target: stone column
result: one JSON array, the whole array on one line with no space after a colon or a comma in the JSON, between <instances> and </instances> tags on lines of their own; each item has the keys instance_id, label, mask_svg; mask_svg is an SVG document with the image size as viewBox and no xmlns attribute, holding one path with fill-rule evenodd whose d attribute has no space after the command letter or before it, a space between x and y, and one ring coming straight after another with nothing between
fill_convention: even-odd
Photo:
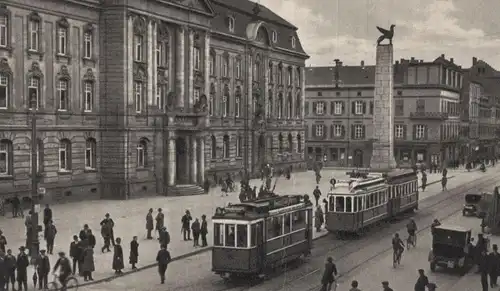
<instances>
[{"instance_id":1,"label":"stone column","mask_svg":"<svg viewBox=\"0 0 500 291\"><path fill-rule=\"evenodd\" d=\"M175 138L171 137L168 140L168 186L174 186L176 181L176 143Z\"/></svg>"},{"instance_id":2,"label":"stone column","mask_svg":"<svg viewBox=\"0 0 500 291\"><path fill-rule=\"evenodd\" d=\"M177 94L176 107L184 110L185 87L185 83L184 79L185 73L185 68L184 64L185 60L185 27L179 26L177 30L177 48L176 53L177 57L176 62L176 73L177 77L176 84L176 96Z\"/></svg>"},{"instance_id":3,"label":"stone column","mask_svg":"<svg viewBox=\"0 0 500 291\"><path fill-rule=\"evenodd\" d=\"M197 138L198 137L195 136L191 137L191 179L190 183L195 184L197 184L198 174L197 168L198 160L197 142Z\"/></svg>"},{"instance_id":4,"label":"stone column","mask_svg":"<svg viewBox=\"0 0 500 291\"><path fill-rule=\"evenodd\" d=\"M193 90L194 74L194 33L195 33L193 29L189 29L189 33L188 62L188 88L187 92L188 96L188 111L192 111L193 109L194 99L193 101L194 94Z\"/></svg>"},{"instance_id":5,"label":"stone column","mask_svg":"<svg viewBox=\"0 0 500 291\"><path fill-rule=\"evenodd\" d=\"M292 95L292 98L291 103L292 101L290 116L291 118L289 119L295 119L296 113L295 114L296 108L296 66L292 66L291 78L292 80L292 87L291 91Z\"/></svg>"},{"instance_id":6,"label":"stone column","mask_svg":"<svg viewBox=\"0 0 500 291\"><path fill-rule=\"evenodd\" d=\"M134 105L134 86L133 74L134 50L134 30L133 26L134 16L130 15L129 14L128 19L127 27L128 25L127 34L127 39L129 43L127 47L127 55L128 55L127 59L129 63L127 68L131 68L127 72L127 77L128 81L126 85L127 89L127 96L128 102L126 102L126 107ZM127 108L123 109L127 111Z\"/></svg>"},{"instance_id":7,"label":"stone column","mask_svg":"<svg viewBox=\"0 0 500 291\"><path fill-rule=\"evenodd\" d=\"M305 116L305 89L306 85L305 78L305 67L301 67L300 75L301 81L300 79L301 85L301 113L299 117L300 120L304 120ZM305 140L305 135L303 138L304 142Z\"/></svg>"},{"instance_id":8,"label":"stone column","mask_svg":"<svg viewBox=\"0 0 500 291\"><path fill-rule=\"evenodd\" d=\"M199 153L198 157L199 163L199 170L198 168L199 174L199 181L200 183L204 183L205 179L205 137L201 137L199 140Z\"/></svg>"},{"instance_id":9,"label":"stone column","mask_svg":"<svg viewBox=\"0 0 500 291\"><path fill-rule=\"evenodd\" d=\"M271 116L271 114L272 113L268 112L269 104L269 92L268 94L269 88L269 81L270 79L268 65L269 64L267 58L266 60L262 62L265 66L264 81L264 89L263 96L265 99L264 106L265 114L266 118Z\"/></svg>"},{"instance_id":10,"label":"stone column","mask_svg":"<svg viewBox=\"0 0 500 291\"><path fill-rule=\"evenodd\" d=\"M153 29L154 25L153 21L149 21L147 28L147 38L146 47L147 69L148 73L147 80L147 105L152 105L154 100L153 95L153 77L154 73L153 68L155 62L153 57L156 45L156 42L153 42Z\"/></svg>"}]
</instances>

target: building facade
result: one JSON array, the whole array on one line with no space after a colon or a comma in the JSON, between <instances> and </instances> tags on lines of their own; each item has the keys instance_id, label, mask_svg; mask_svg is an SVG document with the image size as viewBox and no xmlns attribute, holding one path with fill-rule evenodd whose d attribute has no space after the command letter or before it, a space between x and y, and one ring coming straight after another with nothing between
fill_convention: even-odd
<instances>
[{"instance_id":1,"label":"building facade","mask_svg":"<svg viewBox=\"0 0 500 291\"><path fill-rule=\"evenodd\" d=\"M458 159L460 139L460 91L463 82L462 69L454 63L453 59L447 60L443 55L432 62L425 62L412 58L408 60L403 59L395 62L394 69L394 152L396 161L400 167L409 167L416 163L432 163L441 164L445 161ZM375 66L365 66L363 61L359 66L344 66L339 60L334 67L309 67L306 71L306 117L307 125L306 132L307 158L310 165L319 161L328 166L369 167L372 148L373 118L374 106L373 102Z\"/></svg>"},{"instance_id":2,"label":"building facade","mask_svg":"<svg viewBox=\"0 0 500 291\"><path fill-rule=\"evenodd\" d=\"M262 163L272 161L278 166L304 167L304 128L305 54L297 35L297 28L263 6L247 1L232 2L227 0L171 1L103 1L93 0L61 3L47 0L40 1L25 0L21 1L4 1L0 11L0 187L4 196L30 196L31 146L36 144L38 178L39 186L46 189L47 199L66 200L103 197L122 199L146 195L175 193L177 185L201 185L206 178L227 173L258 172ZM35 108L37 117L37 142L31 142L31 113Z\"/></svg>"}]
</instances>

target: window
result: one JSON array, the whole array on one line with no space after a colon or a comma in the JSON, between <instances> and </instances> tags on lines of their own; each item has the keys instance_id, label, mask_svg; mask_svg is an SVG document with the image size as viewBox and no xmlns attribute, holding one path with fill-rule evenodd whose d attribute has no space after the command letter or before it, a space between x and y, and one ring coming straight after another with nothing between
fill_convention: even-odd
<instances>
[{"instance_id":1,"label":"window","mask_svg":"<svg viewBox=\"0 0 500 291\"><path fill-rule=\"evenodd\" d=\"M322 115L324 114L325 104L324 102L317 102L316 105L316 114L318 115Z\"/></svg>"},{"instance_id":2,"label":"window","mask_svg":"<svg viewBox=\"0 0 500 291\"><path fill-rule=\"evenodd\" d=\"M3 109L7 109L8 105L9 95L9 76L5 74L0 74L0 108Z\"/></svg>"},{"instance_id":3,"label":"window","mask_svg":"<svg viewBox=\"0 0 500 291\"><path fill-rule=\"evenodd\" d=\"M156 89L156 104L160 110L163 110L163 97L162 99L163 94L162 93L163 89L161 84L157 84Z\"/></svg>"},{"instance_id":4,"label":"window","mask_svg":"<svg viewBox=\"0 0 500 291\"><path fill-rule=\"evenodd\" d=\"M334 125L333 128L333 136L335 137L339 137L343 136L343 126L341 125Z\"/></svg>"},{"instance_id":5,"label":"window","mask_svg":"<svg viewBox=\"0 0 500 291\"><path fill-rule=\"evenodd\" d=\"M210 53L209 60L209 71L211 76L213 76L217 73L215 73L216 55L214 53Z\"/></svg>"},{"instance_id":6,"label":"window","mask_svg":"<svg viewBox=\"0 0 500 291\"><path fill-rule=\"evenodd\" d=\"M276 31L274 29L272 32L272 39L273 43L276 43L278 39L278 36Z\"/></svg>"},{"instance_id":7,"label":"window","mask_svg":"<svg viewBox=\"0 0 500 291\"><path fill-rule=\"evenodd\" d=\"M201 64L200 55L200 49L199 47L195 47L193 48L193 52L194 70L200 71L200 62Z\"/></svg>"},{"instance_id":8,"label":"window","mask_svg":"<svg viewBox=\"0 0 500 291\"><path fill-rule=\"evenodd\" d=\"M40 22L35 20L30 20L29 25L29 32L30 40L29 47L29 51L38 51L39 49L39 42L40 26Z\"/></svg>"},{"instance_id":9,"label":"window","mask_svg":"<svg viewBox=\"0 0 500 291\"><path fill-rule=\"evenodd\" d=\"M359 115L363 114L363 108L364 103L361 101L355 101L355 105L354 114Z\"/></svg>"},{"instance_id":10,"label":"window","mask_svg":"<svg viewBox=\"0 0 500 291\"><path fill-rule=\"evenodd\" d=\"M5 139L0 141L0 176L11 175L12 175L13 169L12 170L13 164L13 151L12 142L9 140L5 140Z\"/></svg>"},{"instance_id":11,"label":"window","mask_svg":"<svg viewBox=\"0 0 500 291\"><path fill-rule=\"evenodd\" d=\"M201 93L200 94L200 89L198 88L194 88L193 93L194 102L195 102L199 101Z\"/></svg>"},{"instance_id":12,"label":"window","mask_svg":"<svg viewBox=\"0 0 500 291\"><path fill-rule=\"evenodd\" d=\"M404 116L404 100L395 100L395 116Z\"/></svg>"},{"instance_id":13,"label":"window","mask_svg":"<svg viewBox=\"0 0 500 291\"><path fill-rule=\"evenodd\" d=\"M142 113L143 97L143 92L142 83L140 82L135 82L134 85L135 104L137 113Z\"/></svg>"},{"instance_id":14,"label":"window","mask_svg":"<svg viewBox=\"0 0 500 291\"><path fill-rule=\"evenodd\" d=\"M340 196L336 196L335 199L335 212L344 212L345 210L345 201L344 197Z\"/></svg>"},{"instance_id":15,"label":"window","mask_svg":"<svg viewBox=\"0 0 500 291\"><path fill-rule=\"evenodd\" d=\"M212 135L211 138L211 157L212 159L216 159L217 157L217 145L215 136Z\"/></svg>"},{"instance_id":16,"label":"window","mask_svg":"<svg viewBox=\"0 0 500 291\"><path fill-rule=\"evenodd\" d=\"M239 95L236 95L235 100L235 117L240 117L241 103L241 99Z\"/></svg>"},{"instance_id":17,"label":"window","mask_svg":"<svg viewBox=\"0 0 500 291\"><path fill-rule=\"evenodd\" d=\"M236 60L235 67L235 74L236 79L241 79L241 60L237 59L239 60Z\"/></svg>"},{"instance_id":18,"label":"window","mask_svg":"<svg viewBox=\"0 0 500 291\"><path fill-rule=\"evenodd\" d=\"M56 89L58 97L58 110L60 111L64 111L68 110L68 82L65 80L59 80L57 84Z\"/></svg>"},{"instance_id":19,"label":"window","mask_svg":"<svg viewBox=\"0 0 500 291\"><path fill-rule=\"evenodd\" d=\"M335 102L334 103L334 110L333 114L336 115L342 115L343 113L343 103L338 101L337 101Z\"/></svg>"},{"instance_id":20,"label":"window","mask_svg":"<svg viewBox=\"0 0 500 291\"><path fill-rule=\"evenodd\" d=\"M293 105L293 99L291 93L289 93L287 102L287 118L291 119L290 118L292 117Z\"/></svg>"},{"instance_id":21,"label":"window","mask_svg":"<svg viewBox=\"0 0 500 291\"><path fill-rule=\"evenodd\" d=\"M89 59L92 57L92 33L90 32L85 32L84 35L84 58Z\"/></svg>"},{"instance_id":22,"label":"window","mask_svg":"<svg viewBox=\"0 0 500 291\"><path fill-rule=\"evenodd\" d=\"M71 169L70 164L71 158L70 160L71 152L71 144L69 140L65 139L61 141L59 147L59 171L68 171Z\"/></svg>"},{"instance_id":23,"label":"window","mask_svg":"<svg viewBox=\"0 0 500 291\"><path fill-rule=\"evenodd\" d=\"M93 109L93 83L88 81L84 83L84 99L85 97L84 104L84 111L87 112L91 112Z\"/></svg>"},{"instance_id":24,"label":"window","mask_svg":"<svg viewBox=\"0 0 500 291\"><path fill-rule=\"evenodd\" d=\"M395 125L395 137L399 139L405 138L404 137L404 127L405 126L397 124L399 125Z\"/></svg>"},{"instance_id":25,"label":"window","mask_svg":"<svg viewBox=\"0 0 500 291\"><path fill-rule=\"evenodd\" d=\"M236 155L237 157L241 157L242 155L243 141L241 136L238 136L236 140Z\"/></svg>"},{"instance_id":26,"label":"window","mask_svg":"<svg viewBox=\"0 0 500 291\"><path fill-rule=\"evenodd\" d=\"M288 137L288 152L290 152L291 153L293 149L293 138L292 134L289 134Z\"/></svg>"},{"instance_id":27,"label":"window","mask_svg":"<svg viewBox=\"0 0 500 291\"><path fill-rule=\"evenodd\" d=\"M214 246L223 246L224 244L224 225L220 223L214 223Z\"/></svg>"},{"instance_id":28,"label":"window","mask_svg":"<svg viewBox=\"0 0 500 291\"><path fill-rule=\"evenodd\" d=\"M295 48L296 46L296 39L297 38L293 37L292 36L291 41L292 48Z\"/></svg>"},{"instance_id":29,"label":"window","mask_svg":"<svg viewBox=\"0 0 500 291\"><path fill-rule=\"evenodd\" d=\"M135 61L141 62L143 58L143 37L139 35L135 35L134 38L134 57Z\"/></svg>"},{"instance_id":30,"label":"window","mask_svg":"<svg viewBox=\"0 0 500 291\"><path fill-rule=\"evenodd\" d=\"M415 138L418 139L424 139L425 135L425 131L426 129L425 125L416 125L415 128Z\"/></svg>"},{"instance_id":31,"label":"window","mask_svg":"<svg viewBox=\"0 0 500 291\"><path fill-rule=\"evenodd\" d=\"M39 79L35 77L31 77L30 79L29 77L28 89L29 101L28 99L30 109L33 109L33 105L35 110L39 108L40 95L39 97L40 80Z\"/></svg>"},{"instance_id":32,"label":"window","mask_svg":"<svg viewBox=\"0 0 500 291\"><path fill-rule=\"evenodd\" d=\"M296 74L295 76L296 86L299 87L301 86L301 80L300 76L301 72L300 66L299 68L297 68Z\"/></svg>"},{"instance_id":33,"label":"window","mask_svg":"<svg viewBox=\"0 0 500 291\"><path fill-rule=\"evenodd\" d=\"M209 105L208 103L209 109L208 107L209 115L212 116L213 116L215 111L215 98L213 94L210 94L209 99Z\"/></svg>"},{"instance_id":34,"label":"window","mask_svg":"<svg viewBox=\"0 0 500 291\"><path fill-rule=\"evenodd\" d=\"M268 101L267 105L266 112L268 118L272 116L273 112L273 94L271 89L269 90L268 91Z\"/></svg>"},{"instance_id":35,"label":"window","mask_svg":"<svg viewBox=\"0 0 500 291\"><path fill-rule=\"evenodd\" d=\"M224 117L228 116L229 112L229 98L228 94L225 93L223 96L222 101L222 116Z\"/></svg>"},{"instance_id":36,"label":"window","mask_svg":"<svg viewBox=\"0 0 500 291\"><path fill-rule=\"evenodd\" d=\"M67 53L67 29L62 27L59 27L57 30L58 44L58 48L57 53L60 55L66 55Z\"/></svg>"},{"instance_id":37,"label":"window","mask_svg":"<svg viewBox=\"0 0 500 291\"><path fill-rule=\"evenodd\" d=\"M269 83L274 83L274 81L273 66L272 62L269 62L268 68L267 71L269 79Z\"/></svg>"},{"instance_id":38,"label":"window","mask_svg":"<svg viewBox=\"0 0 500 291\"><path fill-rule=\"evenodd\" d=\"M302 99L300 91L298 92L297 92L295 108L295 116L298 118L300 118L302 114Z\"/></svg>"},{"instance_id":39,"label":"window","mask_svg":"<svg viewBox=\"0 0 500 291\"><path fill-rule=\"evenodd\" d=\"M236 235L237 235L236 244L237 247L244 248L248 247L248 226L246 225L242 225L238 224L237 226Z\"/></svg>"},{"instance_id":40,"label":"window","mask_svg":"<svg viewBox=\"0 0 500 291\"><path fill-rule=\"evenodd\" d=\"M300 134L298 135L297 136L297 152L300 153L302 152L302 139Z\"/></svg>"},{"instance_id":41,"label":"window","mask_svg":"<svg viewBox=\"0 0 500 291\"><path fill-rule=\"evenodd\" d=\"M96 169L96 143L95 139L91 138L90 138L86 140L85 157L85 169L92 169L92 170Z\"/></svg>"},{"instance_id":42,"label":"window","mask_svg":"<svg viewBox=\"0 0 500 291\"><path fill-rule=\"evenodd\" d=\"M8 17L7 15L3 15L1 16L0 17L0 47L7 47L8 43Z\"/></svg>"},{"instance_id":43,"label":"window","mask_svg":"<svg viewBox=\"0 0 500 291\"><path fill-rule=\"evenodd\" d=\"M283 216L275 216L277 217L273 217L267 218L266 224L268 225L268 230L267 237L268 239L280 236L283 234Z\"/></svg>"},{"instance_id":44,"label":"window","mask_svg":"<svg viewBox=\"0 0 500 291\"><path fill-rule=\"evenodd\" d=\"M287 71L287 85L290 86L291 86L293 81L292 76L292 68L290 67Z\"/></svg>"},{"instance_id":45,"label":"window","mask_svg":"<svg viewBox=\"0 0 500 291\"><path fill-rule=\"evenodd\" d=\"M283 151L283 138L282 134L279 134L278 137L278 149L281 154Z\"/></svg>"},{"instance_id":46,"label":"window","mask_svg":"<svg viewBox=\"0 0 500 291\"><path fill-rule=\"evenodd\" d=\"M297 211L292 213L291 215L292 223L292 231L300 230L305 228L306 226L305 220L306 212L302 210L301 211Z\"/></svg>"},{"instance_id":47,"label":"window","mask_svg":"<svg viewBox=\"0 0 500 291\"><path fill-rule=\"evenodd\" d=\"M281 85L283 84L283 71L282 67L278 67L278 71L277 69L278 74L277 78L278 80L278 84Z\"/></svg>"},{"instance_id":48,"label":"window","mask_svg":"<svg viewBox=\"0 0 500 291\"><path fill-rule=\"evenodd\" d=\"M156 63L157 67L162 67L165 62L164 58L164 54L165 48L162 42L157 42L156 49L155 48L156 54Z\"/></svg>"},{"instance_id":49,"label":"window","mask_svg":"<svg viewBox=\"0 0 500 291\"><path fill-rule=\"evenodd\" d=\"M234 32L235 24L235 19L232 17L228 17L228 27L229 31L233 33Z\"/></svg>"},{"instance_id":50,"label":"window","mask_svg":"<svg viewBox=\"0 0 500 291\"><path fill-rule=\"evenodd\" d=\"M315 131L317 137L322 137L324 134L324 125L320 124L315 125L316 128Z\"/></svg>"},{"instance_id":51,"label":"window","mask_svg":"<svg viewBox=\"0 0 500 291\"><path fill-rule=\"evenodd\" d=\"M277 118L280 119L281 119L283 114L282 115L283 107L283 96L280 94L279 98L278 96L277 113Z\"/></svg>"},{"instance_id":52,"label":"window","mask_svg":"<svg viewBox=\"0 0 500 291\"><path fill-rule=\"evenodd\" d=\"M222 71L222 76L224 77L228 77L229 65L229 57L225 57L223 58Z\"/></svg>"},{"instance_id":53,"label":"window","mask_svg":"<svg viewBox=\"0 0 500 291\"><path fill-rule=\"evenodd\" d=\"M223 157L227 159L228 158L230 157L230 139L228 135L225 135L223 138Z\"/></svg>"},{"instance_id":54,"label":"window","mask_svg":"<svg viewBox=\"0 0 500 291\"><path fill-rule=\"evenodd\" d=\"M364 138L364 125L355 125L354 128L354 138L356 139L360 139Z\"/></svg>"},{"instance_id":55,"label":"window","mask_svg":"<svg viewBox=\"0 0 500 291\"><path fill-rule=\"evenodd\" d=\"M236 240L235 233L235 224L226 224L225 227L225 246L228 247L235 247L235 238Z\"/></svg>"},{"instance_id":56,"label":"window","mask_svg":"<svg viewBox=\"0 0 500 291\"><path fill-rule=\"evenodd\" d=\"M139 168L145 168L147 165L147 144L146 140L142 139L144 140L140 140L138 145L137 146L137 157L136 166Z\"/></svg>"},{"instance_id":57,"label":"window","mask_svg":"<svg viewBox=\"0 0 500 291\"><path fill-rule=\"evenodd\" d=\"M259 62L255 62L253 66L253 81L259 81L260 77L260 64Z\"/></svg>"}]
</instances>

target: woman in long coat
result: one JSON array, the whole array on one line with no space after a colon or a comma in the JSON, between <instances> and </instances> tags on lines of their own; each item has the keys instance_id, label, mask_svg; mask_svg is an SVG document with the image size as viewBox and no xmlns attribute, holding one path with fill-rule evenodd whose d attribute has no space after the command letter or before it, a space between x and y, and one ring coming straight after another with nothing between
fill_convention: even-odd
<instances>
[{"instance_id":1,"label":"woman in long coat","mask_svg":"<svg viewBox=\"0 0 500 291\"><path fill-rule=\"evenodd\" d=\"M113 270L115 270L115 274L122 274L122 269L124 269L123 250L121 244L121 238L116 238L116 243L114 247L113 259L112 266Z\"/></svg>"},{"instance_id":2,"label":"woman in long coat","mask_svg":"<svg viewBox=\"0 0 500 291\"><path fill-rule=\"evenodd\" d=\"M322 207L318 205L316 211L315 210L315 215L314 219L315 221L315 225L317 232L321 231L321 226L323 225L324 221L323 213L321 208Z\"/></svg>"},{"instance_id":3,"label":"woman in long coat","mask_svg":"<svg viewBox=\"0 0 500 291\"><path fill-rule=\"evenodd\" d=\"M146 225L147 235L147 239L152 239L152 232L154 228L153 210L154 209L150 208L146 217Z\"/></svg>"},{"instance_id":4,"label":"woman in long coat","mask_svg":"<svg viewBox=\"0 0 500 291\"><path fill-rule=\"evenodd\" d=\"M85 250L83 251L83 255L82 272L84 276L84 280L86 281L88 280L93 281L92 272L96 271L95 270L94 255L93 247L87 246Z\"/></svg>"}]
</instances>

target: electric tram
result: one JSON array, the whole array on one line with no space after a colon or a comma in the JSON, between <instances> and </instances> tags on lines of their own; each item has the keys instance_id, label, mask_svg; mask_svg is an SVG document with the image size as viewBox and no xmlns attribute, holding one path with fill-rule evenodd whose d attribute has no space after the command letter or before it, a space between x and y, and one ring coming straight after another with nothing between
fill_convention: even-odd
<instances>
[{"instance_id":1,"label":"electric tram","mask_svg":"<svg viewBox=\"0 0 500 291\"><path fill-rule=\"evenodd\" d=\"M274 268L309 254L312 247L313 221L313 206L307 195L297 195L285 196L271 195L273 196L235 204L230 204L224 208L217 208L212 220L214 228L214 245L212 249L212 270L226 279L235 276L264 276Z\"/></svg>"}]
</instances>

